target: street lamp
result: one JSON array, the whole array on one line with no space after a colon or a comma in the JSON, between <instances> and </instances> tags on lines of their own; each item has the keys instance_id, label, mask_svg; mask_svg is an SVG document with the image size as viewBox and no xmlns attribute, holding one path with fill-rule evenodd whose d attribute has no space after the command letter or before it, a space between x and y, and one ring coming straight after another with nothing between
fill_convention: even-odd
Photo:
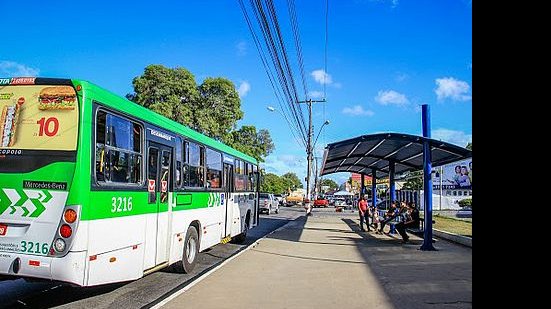
<instances>
[{"instance_id":1,"label":"street lamp","mask_svg":"<svg viewBox=\"0 0 551 309\"><path fill-rule=\"evenodd\" d=\"M326 120L320 128L320 129L316 138L313 144L313 147L315 150L315 146L320 135L324 126L330 124L329 120Z\"/></svg>"}]
</instances>

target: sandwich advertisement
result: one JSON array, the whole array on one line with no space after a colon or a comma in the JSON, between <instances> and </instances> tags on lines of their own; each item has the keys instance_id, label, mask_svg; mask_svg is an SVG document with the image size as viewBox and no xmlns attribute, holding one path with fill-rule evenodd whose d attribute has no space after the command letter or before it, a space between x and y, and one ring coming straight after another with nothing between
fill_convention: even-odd
<instances>
[{"instance_id":1,"label":"sandwich advertisement","mask_svg":"<svg viewBox=\"0 0 551 309\"><path fill-rule=\"evenodd\" d=\"M76 150L78 119L77 96L73 87L64 85L47 86L43 85L9 85L0 87L0 152L4 154L17 154L17 152L5 150Z\"/></svg>"}]
</instances>

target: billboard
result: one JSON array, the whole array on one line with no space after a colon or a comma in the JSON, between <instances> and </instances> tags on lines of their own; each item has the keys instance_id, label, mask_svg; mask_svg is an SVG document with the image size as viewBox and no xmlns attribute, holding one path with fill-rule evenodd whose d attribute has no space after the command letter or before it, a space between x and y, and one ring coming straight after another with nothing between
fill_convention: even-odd
<instances>
[{"instance_id":1,"label":"billboard","mask_svg":"<svg viewBox=\"0 0 551 309\"><path fill-rule=\"evenodd\" d=\"M464 160L454 162L440 167L436 167L432 169L433 181L433 190L439 190L441 185L443 189L472 189L472 157Z\"/></svg>"},{"instance_id":2,"label":"billboard","mask_svg":"<svg viewBox=\"0 0 551 309\"><path fill-rule=\"evenodd\" d=\"M76 150L79 115L77 105L77 95L72 86L21 85L0 86L0 151L5 154L14 149L39 150Z\"/></svg>"}]
</instances>

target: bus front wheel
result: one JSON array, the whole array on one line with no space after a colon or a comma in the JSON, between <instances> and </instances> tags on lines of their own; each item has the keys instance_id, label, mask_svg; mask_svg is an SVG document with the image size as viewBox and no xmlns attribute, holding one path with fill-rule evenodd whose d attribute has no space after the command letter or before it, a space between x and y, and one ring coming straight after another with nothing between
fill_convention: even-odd
<instances>
[{"instance_id":1,"label":"bus front wheel","mask_svg":"<svg viewBox=\"0 0 551 309\"><path fill-rule=\"evenodd\" d=\"M198 232L194 226L189 226L186 235L184 246L184 250L182 258L182 263L181 263L184 273L190 273L195 266L197 261L199 250L199 243Z\"/></svg>"}]
</instances>

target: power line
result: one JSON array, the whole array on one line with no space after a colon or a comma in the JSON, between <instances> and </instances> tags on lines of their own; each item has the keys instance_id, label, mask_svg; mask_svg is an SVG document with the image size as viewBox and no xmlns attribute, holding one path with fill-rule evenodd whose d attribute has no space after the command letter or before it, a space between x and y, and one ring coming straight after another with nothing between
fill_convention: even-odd
<instances>
[{"instance_id":1,"label":"power line","mask_svg":"<svg viewBox=\"0 0 551 309\"><path fill-rule=\"evenodd\" d=\"M264 50L256 39L257 49L263 60L263 64L267 73L271 79L272 87L278 89L273 92L281 94L282 101L286 101L287 105L279 101L282 113L287 116L286 121L293 124L291 129L297 132L303 141L302 144L306 145L306 124L302 107L297 104L298 96L296 84L294 80L287 50L279 24L275 7L272 0L263 1L259 0L250 0L251 7L260 29L272 66L270 66L264 61L267 57ZM239 0L242 9L254 38L257 38L256 33L250 22L248 15L242 1L243 0ZM295 42L301 51L300 41L296 40ZM289 5L292 12L295 3ZM298 31L296 24L293 28ZM279 87L275 86L276 79ZM301 56L299 62L303 62ZM292 21L297 18L291 17Z\"/></svg>"},{"instance_id":2,"label":"power line","mask_svg":"<svg viewBox=\"0 0 551 309\"><path fill-rule=\"evenodd\" d=\"M323 113L324 121L326 121L327 120L326 115L326 103L327 99L326 90L326 84L325 79L328 73L327 72L327 58L328 36L328 16L329 0L326 0L325 28L325 32L324 63L324 96L323 109ZM323 144L327 143L326 142L326 135L324 130L323 135Z\"/></svg>"},{"instance_id":3,"label":"power line","mask_svg":"<svg viewBox=\"0 0 551 309\"><path fill-rule=\"evenodd\" d=\"M279 105L282 110L283 110L284 105L282 102L282 95L280 88L275 86L275 78L270 66L267 61L265 52L253 26L244 4L243 0L239 0L239 3L245 18L246 22L251 33L256 47L259 54L265 71L268 77L273 90ZM299 141L296 137L295 133L296 129L291 123L288 118L286 114L282 111L282 115L283 115L288 125L295 140ZM305 141L301 141L298 143L305 145Z\"/></svg>"}]
</instances>

